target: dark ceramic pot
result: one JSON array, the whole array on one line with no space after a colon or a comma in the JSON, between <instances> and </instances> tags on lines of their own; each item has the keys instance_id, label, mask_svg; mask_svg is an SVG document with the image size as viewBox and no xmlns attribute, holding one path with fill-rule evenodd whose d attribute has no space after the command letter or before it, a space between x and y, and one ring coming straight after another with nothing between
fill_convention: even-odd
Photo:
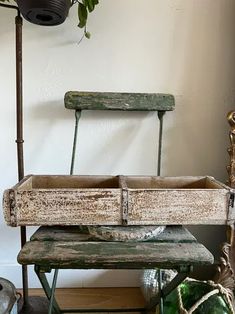
<instances>
[{"instance_id":1,"label":"dark ceramic pot","mask_svg":"<svg viewBox=\"0 0 235 314\"><path fill-rule=\"evenodd\" d=\"M71 0L16 0L20 11L24 18L28 21L35 24L42 25L50 26L54 25L58 25L64 22L68 14L71 4Z\"/></svg>"}]
</instances>

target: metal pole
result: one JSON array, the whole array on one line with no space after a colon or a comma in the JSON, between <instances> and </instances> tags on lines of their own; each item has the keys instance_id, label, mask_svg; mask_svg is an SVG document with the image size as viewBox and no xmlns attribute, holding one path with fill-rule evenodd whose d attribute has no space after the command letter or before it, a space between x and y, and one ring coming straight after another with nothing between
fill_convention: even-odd
<instances>
[{"instance_id":1,"label":"metal pole","mask_svg":"<svg viewBox=\"0 0 235 314\"><path fill-rule=\"evenodd\" d=\"M16 46L16 134L17 153L18 175L19 182L24 176L24 165L23 142L24 144L23 135L23 91L22 68L22 31L23 21L21 17L19 9L17 6L0 3L0 7L3 7L16 10L18 15L15 18L15 28L16 36L15 40ZM28 292L28 272L27 267L25 264L22 268L22 275L23 297L22 307L19 313L24 314L43 314L47 313L48 305L47 300L43 297L29 297ZM26 242L26 227L21 227L20 231L21 239L21 247L23 247Z\"/></svg>"},{"instance_id":2,"label":"metal pole","mask_svg":"<svg viewBox=\"0 0 235 314\"><path fill-rule=\"evenodd\" d=\"M159 132L158 149L158 159L157 164L158 162L157 167L157 175L160 176L161 174L161 166L162 144L163 128L163 117L165 113L165 111L158 111L158 118L160 123L159 128Z\"/></svg>"},{"instance_id":3,"label":"metal pole","mask_svg":"<svg viewBox=\"0 0 235 314\"><path fill-rule=\"evenodd\" d=\"M15 30L16 36L15 40L16 54L16 126L17 132L16 136L17 150L18 180L20 181L24 176L24 166L23 143L24 143L23 136L23 92L22 83L23 85L22 78L22 29L23 21L18 7L17 6L0 3L0 6L3 7L16 10L18 15L15 18ZM27 266L22 266L22 275L23 297L23 302L24 306L28 305L28 279ZM21 236L21 248L26 242L26 227L22 227L20 232Z\"/></svg>"},{"instance_id":4,"label":"metal pole","mask_svg":"<svg viewBox=\"0 0 235 314\"><path fill-rule=\"evenodd\" d=\"M16 44L16 123L17 135L16 139L17 149L18 173L18 181L22 180L24 176L24 164L23 143L24 143L23 136L23 91L22 84L23 86L22 73L22 30L23 20L18 9L18 14L15 18ZM27 266L23 264L22 269L22 274L23 296L23 306L27 306L29 302L28 299L28 275ZM21 241L21 247L23 247L26 242L26 227L20 227Z\"/></svg>"},{"instance_id":5,"label":"metal pole","mask_svg":"<svg viewBox=\"0 0 235 314\"><path fill-rule=\"evenodd\" d=\"M22 102L23 104L22 87L22 26L23 22L21 17L22 16L18 15L15 17L16 33L16 117L17 137L16 141L17 145L17 149L18 169L18 176L19 182L24 176L24 170L23 149L23 142L24 144L23 135L23 107Z\"/></svg>"},{"instance_id":6,"label":"metal pole","mask_svg":"<svg viewBox=\"0 0 235 314\"><path fill-rule=\"evenodd\" d=\"M72 155L70 171L70 175L73 175L74 171L75 156L76 152L77 142L78 124L81 116L81 110L76 110L75 113L75 123L74 138L72 151Z\"/></svg>"}]
</instances>

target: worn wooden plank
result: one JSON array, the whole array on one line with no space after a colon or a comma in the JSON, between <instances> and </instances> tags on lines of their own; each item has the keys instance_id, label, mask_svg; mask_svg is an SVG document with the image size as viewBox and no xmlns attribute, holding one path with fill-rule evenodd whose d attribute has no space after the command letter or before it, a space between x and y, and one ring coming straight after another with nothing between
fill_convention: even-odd
<instances>
[{"instance_id":1,"label":"worn wooden plank","mask_svg":"<svg viewBox=\"0 0 235 314\"><path fill-rule=\"evenodd\" d=\"M113 190L104 191L96 190L83 191L77 190L69 191L69 189L63 190L64 189L53 192L49 190L27 191L20 191L8 190L4 192L4 217L7 224L11 226L35 226L44 225L48 226L53 225L122 225L122 210L120 194L117 190Z\"/></svg>"},{"instance_id":2,"label":"worn wooden plank","mask_svg":"<svg viewBox=\"0 0 235 314\"><path fill-rule=\"evenodd\" d=\"M182 189L195 189L199 190L204 189L202 190L209 189L228 189L228 187L222 183L216 180L212 177L206 176L190 176L170 177L148 176L122 176L125 180L125 187L131 189L137 189L141 190L146 189L156 189L154 190L163 189L173 189L177 190Z\"/></svg>"},{"instance_id":3,"label":"worn wooden plank","mask_svg":"<svg viewBox=\"0 0 235 314\"><path fill-rule=\"evenodd\" d=\"M31 189L37 190L38 189L53 189L51 190L60 189L111 189L120 188L119 176L108 176L98 175L99 176L86 175L33 175L31 181L32 179ZM28 189L23 184L21 188Z\"/></svg>"},{"instance_id":4,"label":"worn wooden plank","mask_svg":"<svg viewBox=\"0 0 235 314\"><path fill-rule=\"evenodd\" d=\"M142 93L122 93L100 92L86 92L70 91L65 94L64 101L66 109L85 110L112 110L135 111L170 111L174 110L175 105L174 96L169 94Z\"/></svg>"},{"instance_id":5,"label":"worn wooden plank","mask_svg":"<svg viewBox=\"0 0 235 314\"><path fill-rule=\"evenodd\" d=\"M111 176L31 176L11 189L4 192L4 207L5 219L8 224L13 226L26 225L57 225L86 224L90 222L92 224L122 224L121 203L121 190L119 187L119 178Z\"/></svg>"},{"instance_id":6,"label":"worn wooden plank","mask_svg":"<svg viewBox=\"0 0 235 314\"><path fill-rule=\"evenodd\" d=\"M91 189L87 190L73 189L59 189L54 191L37 189L37 192L33 191L23 191L15 192L15 198L17 206L15 210L16 224L19 225L49 225L60 224L64 225L79 224L83 225L88 223L95 224L104 224L117 225L122 223L121 216L121 206L120 191L113 189Z\"/></svg>"},{"instance_id":7,"label":"worn wooden plank","mask_svg":"<svg viewBox=\"0 0 235 314\"><path fill-rule=\"evenodd\" d=\"M228 194L221 190L172 190L162 189L157 192L154 190L128 190L128 218L129 216L128 225L137 225L141 223L144 225L161 224L182 224L186 225L221 224L226 224L228 221Z\"/></svg>"},{"instance_id":8,"label":"worn wooden plank","mask_svg":"<svg viewBox=\"0 0 235 314\"><path fill-rule=\"evenodd\" d=\"M212 264L214 260L212 254L202 245L198 243L162 243L142 242L138 243L116 242L78 242L74 241L70 242L66 241L30 241L23 247L18 256L18 262L21 264L35 264L46 267L57 268L99 269L135 269L161 267L164 268L173 268L182 265L195 265Z\"/></svg>"},{"instance_id":9,"label":"worn wooden plank","mask_svg":"<svg viewBox=\"0 0 235 314\"><path fill-rule=\"evenodd\" d=\"M169 224L200 225L206 224L221 225L232 223L235 217L235 212L233 208L229 207L229 201L231 189L222 183L209 176L205 177L146 177L128 176L126 178L128 189L128 225L139 225L141 223L145 225L160 224L160 225Z\"/></svg>"},{"instance_id":10,"label":"worn wooden plank","mask_svg":"<svg viewBox=\"0 0 235 314\"><path fill-rule=\"evenodd\" d=\"M78 226L53 226L49 227L40 227L31 237L30 241L74 241L78 242L87 241L97 241L97 238L89 234L87 228ZM196 242L195 237L185 228L181 226L167 226L163 232L156 237L147 241L152 243L152 241L156 242L175 243L187 243ZM123 228L128 228L127 226Z\"/></svg>"},{"instance_id":11,"label":"worn wooden plank","mask_svg":"<svg viewBox=\"0 0 235 314\"><path fill-rule=\"evenodd\" d=\"M92 241L93 237L89 234L87 229L84 225L84 227L78 226L40 226L36 232L31 236L30 240L33 241L86 241Z\"/></svg>"}]
</instances>

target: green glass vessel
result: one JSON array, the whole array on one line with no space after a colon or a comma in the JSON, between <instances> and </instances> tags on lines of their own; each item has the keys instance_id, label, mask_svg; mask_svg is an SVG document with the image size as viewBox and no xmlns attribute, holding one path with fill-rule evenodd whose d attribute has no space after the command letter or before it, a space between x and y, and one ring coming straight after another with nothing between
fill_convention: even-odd
<instances>
[{"instance_id":1,"label":"green glass vessel","mask_svg":"<svg viewBox=\"0 0 235 314\"><path fill-rule=\"evenodd\" d=\"M204 282L192 281L186 281L180 285L180 289L183 303L185 309L188 310L199 300L205 295L215 289L210 285ZM216 294L210 297L197 308L194 312L194 314L231 314L229 307L224 297L220 294ZM178 294L176 289L166 297L164 301L164 314L180 314Z\"/></svg>"}]
</instances>

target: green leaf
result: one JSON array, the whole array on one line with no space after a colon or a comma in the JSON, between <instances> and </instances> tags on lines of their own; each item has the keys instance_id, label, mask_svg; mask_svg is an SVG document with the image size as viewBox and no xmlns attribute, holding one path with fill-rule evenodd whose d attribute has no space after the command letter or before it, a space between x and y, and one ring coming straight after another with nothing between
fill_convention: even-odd
<instances>
[{"instance_id":1,"label":"green leaf","mask_svg":"<svg viewBox=\"0 0 235 314\"><path fill-rule=\"evenodd\" d=\"M91 35L89 31L88 33L87 30L85 33L85 37L88 39L90 39Z\"/></svg>"},{"instance_id":2,"label":"green leaf","mask_svg":"<svg viewBox=\"0 0 235 314\"><path fill-rule=\"evenodd\" d=\"M93 0L87 0L87 2L88 6L87 4L89 12L92 12L94 10L95 6L93 2Z\"/></svg>"},{"instance_id":3,"label":"green leaf","mask_svg":"<svg viewBox=\"0 0 235 314\"><path fill-rule=\"evenodd\" d=\"M83 3L87 8L88 4L88 0L82 0Z\"/></svg>"},{"instance_id":4,"label":"green leaf","mask_svg":"<svg viewBox=\"0 0 235 314\"><path fill-rule=\"evenodd\" d=\"M79 28L84 28L86 26L86 22L82 22L80 21L78 25Z\"/></svg>"},{"instance_id":5,"label":"green leaf","mask_svg":"<svg viewBox=\"0 0 235 314\"><path fill-rule=\"evenodd\" d=\"M97 4L99 3L99 0L79 0L78 2L77 0L78 6L78 21L79 19L78 27L80 28L84 28L84 34L83 36L89 39L91 36L91 34L90 33L86 31L86 27L87 23L88 13L92 12ZM4 0L0 0L1 1L6 1Z\"/></svg>"},{"instance_id":6,"label":"green leaf","mask_svg":"<svg viewBox=\"0 0 235 314\"><path fill-rule=\"evenodd\" d=\"M83 3L79 2L78 5L78 14L79 22L78 27L82 28L86 25L88 13L87 14L87 9L85 5Z\"/></svg>"}]
</instances>

